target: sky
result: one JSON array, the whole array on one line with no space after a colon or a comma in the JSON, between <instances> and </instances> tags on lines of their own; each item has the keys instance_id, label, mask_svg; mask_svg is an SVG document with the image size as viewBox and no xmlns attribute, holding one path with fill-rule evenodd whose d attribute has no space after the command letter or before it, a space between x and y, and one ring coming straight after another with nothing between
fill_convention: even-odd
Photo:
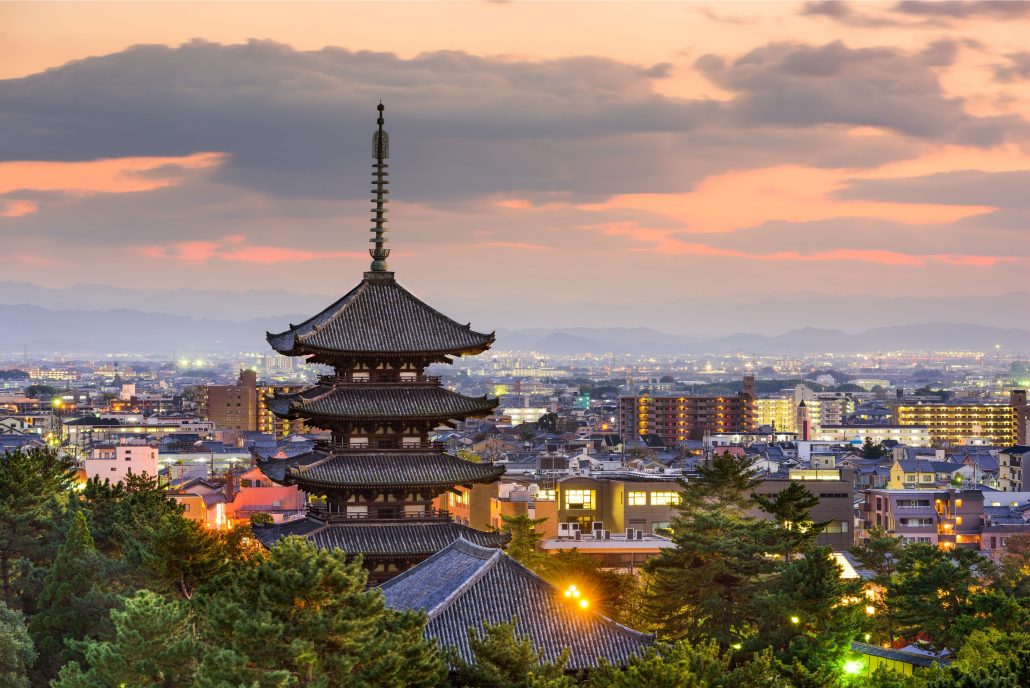
<instances>
[{"instance_id":1,"label":"sky","mask_svg":"<svg viewBox=\"0 0 1030 688\"><path fill-rule=\"evenodd\" d=\"M476 317L481 328L571 325L647 325L673 332L742 331L757 311L736 308L745 302L791 313L783 322L816 325L846 317L872 326L918 316L922 303L934 319L992 324L1030 314L990 308L1003 295L1024 290L1030 252L1030 4L1021 2L759 3L515 2L246 3L0 3L0 234L4 242L1 279L49 285L103 284L132 289L267 289L339 296L367 269L371 139L381 98L391 139L390 263L402 283L427 299ZM903 316L878 313L900 299L909 305Z\"/></svg>"}]
</instances>

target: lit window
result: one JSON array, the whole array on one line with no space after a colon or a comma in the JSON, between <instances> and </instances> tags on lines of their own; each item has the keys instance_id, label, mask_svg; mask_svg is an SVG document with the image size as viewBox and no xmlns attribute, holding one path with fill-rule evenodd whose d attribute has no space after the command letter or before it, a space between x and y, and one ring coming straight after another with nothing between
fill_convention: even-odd
<instances>
[{"instance_id":1,"label":"lit window","mask_svg":"<svg viewBox=\"0 0 1030 688\"><path fill-rule=\"evenodd\" d=\"M537 500L544 501L556 501L556 489L539 489L537 495Z\"/></svg>"},{"instance_id":2,"label":"lit window","mask_svg":"<svg viewBox=\"0 0 1030 688\"><path fill-rule=\"evenodd\" d=\"M680 496L678 492L651 492L650 501L652 505L659 506L666 506L680 504Z\"/></svg>"},{"instance_id":3,"label":"lit window","mask_svg":"<svg viewBox=\"0 0 1030 688\"><path fill-rule=\"evenodd\" d=\"M576 489L563 491L565 499L565 509L593 509L594 505L594 490L577 490Z\"/></svg>"},{"instance_id":4,"label":"lit window","mask_svg":"<svg viewBox=\"0 0 1030 688\"><path fill-rule=\"evenodd\" d=\"M647 499L646 492L640 491L632 491L627 493L627 504L631 506L641 506L647 504Z\"/></svg>"}]
</instances>

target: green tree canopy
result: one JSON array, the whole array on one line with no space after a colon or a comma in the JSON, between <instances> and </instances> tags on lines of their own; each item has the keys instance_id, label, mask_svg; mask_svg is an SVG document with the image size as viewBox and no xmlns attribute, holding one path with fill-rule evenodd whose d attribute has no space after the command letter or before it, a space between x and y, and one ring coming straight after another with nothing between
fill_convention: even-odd
<instances>
[{"instance_id":1,"label":"green tree canopy","mask_svg":"<svg viewBox=\"0 0 1030 688\"><path fill-rule=\"evenodd\" d=\"M368 575L357 560L349 560L340 550L320 550L303 538L285 537L266 556L228 575L222 576L217 586L205 586L195 599L204 619L203 641L220 651L206 657L200 671L213 686L224 680L232 686L279 687L291 675L298 686L324 688L344 685L354 688L439 686L446 671L440 652L422 638L425 614L393 611L385 606L380 591L364 589Z\"/></svg>"},{"instance_id":2,"label":"green tree canopy","mask_svg":"<svg viewBox=\"0 0 1030 688\"><path fill-rule=\"evenodd\" d=\"M474 662L470 664L452 652L450 657L454 676L452 685L462 688L572 688L574 682L565 672L567 651L555 662L547 662L542 653L536 650L529 639L516 633L514 622L505 624L485 624L484 631L470 630L469 642L474 656Z\"/></svg>"},{"instance_id":3,"label":"green tree canopy","mask_svg":"<svg viewBox=\"0 0 1030 688\"><path fill-rule=\"evenodd\" d=\"M7 607L4 603L0 601L0 684L6 688L29 688L28 672L35 662L37 656L31 638L20 613Z\"/></svg>"}]
</instances>

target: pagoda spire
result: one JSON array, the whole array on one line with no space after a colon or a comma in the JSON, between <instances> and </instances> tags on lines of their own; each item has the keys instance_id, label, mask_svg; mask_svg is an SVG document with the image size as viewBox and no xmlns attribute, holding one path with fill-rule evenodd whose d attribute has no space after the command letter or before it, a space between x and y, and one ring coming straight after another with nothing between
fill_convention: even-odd
<instances>
[{"instance_id":1,"label":"pagoda spire","mask_svg":"<svg viewBox=\"0 0 1030 688\"><path fill-rule=\"evenodd\" d=\"M388 166L385 161L389 156L389 138L387 133L384 129L383 105L381 101L377 107L379 114L377 120L378 128L373 137L373 156L375 160L373 176L373 226L370 231L375 235L368 241L375 244L375 248L370 248L369 252L373 260L371 264L371 272L388 272L388 266L386 260L391 250L385 247L386 240L385 235L385 219L388 190L384 187L388 184L386 170Z\"/></svg>"}]
</instances>

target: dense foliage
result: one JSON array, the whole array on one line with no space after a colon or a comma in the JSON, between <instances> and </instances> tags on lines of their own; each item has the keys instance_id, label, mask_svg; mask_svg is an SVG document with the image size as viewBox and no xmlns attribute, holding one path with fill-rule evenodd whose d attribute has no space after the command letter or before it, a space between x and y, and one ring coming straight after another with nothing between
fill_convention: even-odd
<instances>
[{"instance_id":1,"label":"dense foliage","mask_svg":"<svg viewBox=\"0 0 1030 688\"><path fill-rule=\"evenodd\" d=\"M469 664L423 638L425 615L392 611L368 584L360 563L337 551L318 551L306 540L288 537L269 551L259 546L247 525L231 531L213 531L188 519L154 479L136 476L116 485L96 480L75 488L72 464L47 448L0 456L0 568L4 593L0 608L0 685L15 688L327 688L340 685L494 688L566 688L707 686L711 688L796 688L869 685L880 688L1004 687L1030 685L1030 538L1013 537L999 565L968 550L945 551L928 545L907 545L877 529L851 553L875 576L865 584L844 579L831 552L814 544L822 525L810 517L816 500L801 484L792 484L777 495L754 495L756 480L746 459L718 455L687 484L670 534L678 546L654 557L638 575L608 571L595 558L575 550L547 556L538 549L540 521L523 516L505 519L510 554L560 589L572 580L590 592L595 608L620 622L658 634L655 646L625 667L602 666L589 673L567 673L563 656L551 662L510 624L488 626L469 640L475 659ZM912 677L881 671L871 676L852 676L858 657L849 649L855 639L898 644L917 640L958 653L950 667L919 670Z\"/></svg>"}]
</instances>

